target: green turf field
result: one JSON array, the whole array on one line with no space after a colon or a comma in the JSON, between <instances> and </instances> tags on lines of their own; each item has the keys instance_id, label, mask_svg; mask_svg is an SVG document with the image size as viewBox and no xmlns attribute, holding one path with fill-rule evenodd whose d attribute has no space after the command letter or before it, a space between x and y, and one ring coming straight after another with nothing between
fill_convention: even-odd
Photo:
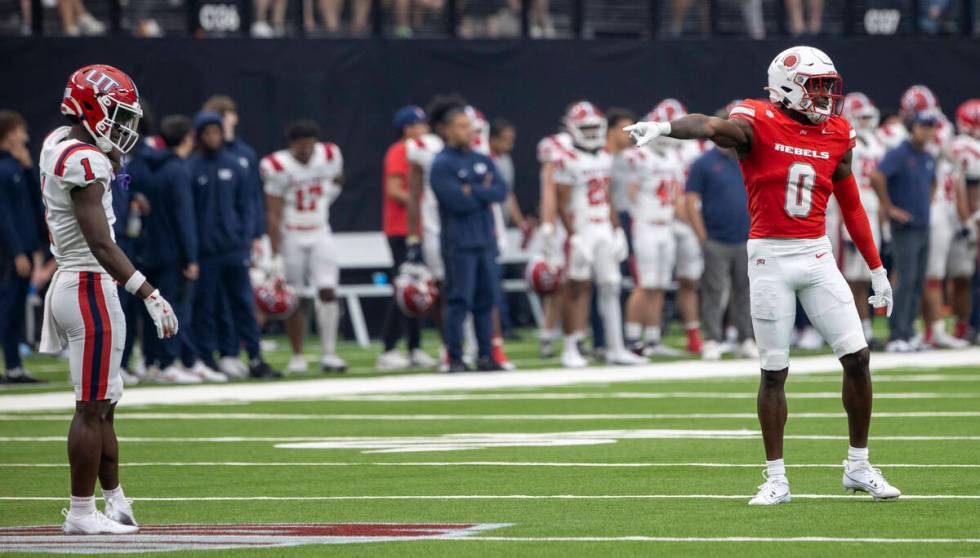
<instances>
[{"instance_id":1,"label":"green turf field","mask_svg":"<svg viewBox=\"0 0 980 558\"><path fill-rule=\"evenodd\" d=\"M350 523L477 524L488 528L465 537L335 545L183 551L178 556L474 556L717 555L980 556L980 367L943 368L943 353L936 352L934 368L891 369L878 373L870 458L904 494L899 501L875 503L865 495L845 496L841 487L841 463L847 452L847 429L839 398L840 372L790 376L786 456L794 502L764 510L745 505L762 480L763 458L755 414L755 378L676 380L366 396L350 395L318 400L126 407L125 397L117 413L123 485L146 532L160 524ZM70 413L66 409L13 414L0 409L0 526L55 525L67 503L66 431ZM37 375L63 383L35 389L4 389L0 395L68 388L60 361L36 358L28 362ZM368 377L375 355L346 345L343 354L353 364L352 376ZM509 346L512 359L524 369L541 364L529 339ZM271 359L284 365L284 353Z\"/></svg>"}]
</instances>

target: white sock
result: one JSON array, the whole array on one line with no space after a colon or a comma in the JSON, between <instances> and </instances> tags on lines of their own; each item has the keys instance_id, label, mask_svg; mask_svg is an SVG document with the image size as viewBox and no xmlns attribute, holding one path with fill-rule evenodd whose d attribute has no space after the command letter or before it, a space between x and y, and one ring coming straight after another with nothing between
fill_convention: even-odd
<instances>
[{"instance_id":1,"label":"white sock","mask_svg":"<svg viewBox=\"0 0 980 558\"><path fill-rule=\"evenodd\" d=\"M565 335L564 340L564 352L578 354L578 343L582 337L582 332L573 332L573 333Z\"/></svg>"},{"instance_id":2,"label":"white sock","mask_svg":"<svg viewBox=\"0 0 980 558\"><path fill-rule=\"evenodd\" d=\"M541 328L538 333L539 339L543 341L550 341L555 338L554 331L545 328Z\"/></svg>"},{"instance_id":3,"label":"white sock","mask_svg":"<svg viewBox=\"0 0 980 558\"><path fill-rule=\"evenodd\" d=\"M931 325L931 330L934 337L938 336L942 336L946 334L945 327L945 322L942 320L935 320Z\"/></svg>"},{"instance_id":4,"label":"white sock","mask_svg":"<svg viewBox=\"0 0 980 558\"><path fill-rule=\"evenodd\" d=\"M872 327L872 323L870 318L866 318L862 320L862 326L863 330L866 340L871 340L873 333Z\"/></svg>"},{"instance_id":5,"label":"white sock","mask_svg":"<svg viewBox=\"0 0 980 558\"><path fill-rule=\"evenodd\" d=\"M635 322L627 322L625 325L625 336L627 341L630 342L638 341L642 334L642 324Z\"/></svg>"},{"instance_id":6,"label":"white sock","mask_svg":"<svg viewBox=\"0 0 980 558\"><path fill-rule=\"evenodd\" d=\"M96 511L95 499L94 496L82 497L71 496L70 501L70 514L76 516L81 516L90 514Z\"/></svg>"},{"instance_id":7,"label":"white sock","mask_svg":"<svg viewBox=\"0 0 980 558\"><path fill-rule=\"evenodd\" d=\"M857 448L849 446L848 451L848 461L851 463L857 463L868 462L868 448Z\"/></svg>"},{"instance_id":8,"label":"white sock","mask_svg":"<svg viewBox=\"0 0 980 558\"><path fill-rule=\"evenodd\" d=\"M784 460L782 458L774 460L766 460L768 479L781 479L785 481L786 477Z\"/></svg>"},{"instance_id":9,"label":"white sock","mask_svg":"<svg viewBox=\"0 0 980 558\"><path fill-rule=\"evenodd\" d=\"M661 343L661 330L660 326L649 326L645 328L644 335L645 340L650 343L657 344Z\"/></svg>"},{"instance_id":10,"label":"white sock","mask_svg":"<svg viewBox=\"0 0 980 558\"><path fill-rule=\"evenodd\" d=\"M339 305L336 300L331 302L323 302L318 300L316 303L316 311L317 323L320 335L323 355L335 355L336 351L336 339L338 330L339 316Z\"/></svg>"},{"instance_id":11,"label":"white sock","mask_svg":"<svg viewBox=\"0 0 980 558\"><path fill-rule=\"evenodd\" d=\"M103 497L106 502L113 501L124 501L125 497L120 483L116 488L111 490L103 489Z\"/></svg>"},{"instance_id":12,"label":"white sock","mask_svg":"<svg viewBox=\"0 0 980 558\"><path fill-rule=\"evenodd\" d=\"M695 320L695 321L688 322L683 325L685 325L685 329L686 331L695 330L699 330L700 328L700 322Z\"/></svg>"},{"instance_id":13,"label":"white sock","mask_svg":"<svg viewBox=\"0 0 980 558\"><path fill-rule=\"evenodd\" d=\"M599 284L597 305L605 330L607 354L618 354L624 350L620 296L620 288L618 284Z\"/></svg>"}]
</instances>

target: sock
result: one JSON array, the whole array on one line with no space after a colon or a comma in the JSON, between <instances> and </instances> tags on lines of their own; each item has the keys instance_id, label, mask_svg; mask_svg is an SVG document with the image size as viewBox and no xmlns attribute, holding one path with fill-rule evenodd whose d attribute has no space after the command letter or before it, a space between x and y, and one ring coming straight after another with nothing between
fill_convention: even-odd
<instances>
[{"instance_id":1,"label":"sock","mask_svg":"<svg viewBox=\"0 0 980 558\"><path fill-rule=\"evenodd\" d=\"M958 320L955 326L954 335L958 338L966 338L969 328L968 322Z\"/></svg>"},{"instance_id":2,"label":"sock","mask_svg":"<svg viewBox=\"0 0 980 558\"><path fill-rule=\"evenodd\" d=\"M945 322L941 319L934 321L931 325L931 331L934 337L937 336L942 336L945 332Z\"/></svg>"},{"instance_id":3,"label":"sock","mask_svg":"<svg viewBox=\"0 0 980 558\"><path fill-rule=\"evenodd\" d=\"M848 461L851 463L855 463L868 462L868 448L857 448L849 446L848 451Z\"/></svg>"},{"instance_id":4,"label":"sock","mask_svg":"<svg viewBox=\"0 0 980 558\"><path fill-rule=\"evenodd\" d=\"M494 362L501 364L509 362L503 349L503 338L496 334L492 339L491 357Z\"/></svg>"},{"instance_id":5,"label":"sock","mask_svg":"<svg viewBox=\"0 0 980 558\"><path fill-rule=\"evenodd\" d=\"M70 501L70 514L76 516L81 516L90 514L96 511L95 499L94 496L82 497L71 496Z\"/></svg>"},{"instance_id":6,"label":"sock","mask_svg":"<svg viewBox=\"0 0 980 558\"><path fill-rule=\"evenodd\" d=\"M862 320L862 326L866 341L870 341L873 335L872 324L871 319L866 318Z\"/></svg>"},{"instance_id":7,"label":"sock","mask_svg":"<svg viewBox=\"0 0 980 558\"><path fill-rule=\"evenodd\" d=\"M579 332L575 332L564 336L564 352L569 353L579 353L578 348L578 343L581 338Z\"/></svg>"},{"instance_id":8,"label":"sock","mask_svg":"<svg viewBox=\"0 0 980 558\"><path fill-rule=\"evenodd\" d=\"M630 344L640 339L642 332L642 324L635 322L627 322L625 325L625 334L626 342Z\"/></svg>"},{"instance_id":9,"label":"sock","mask_svg":"<svg viewBox=\"0 0 980 558\"><path fill-rule=\"evenodd\" d=\"M661 342L661 328L658 326L649 326L645 328L644 335L645 340L649 343L658 344Z\"/></svg>"},{"instance_id":10,"label":"sock","mask_svg":"<svg viewBox=\"0 0 980 558\"><path fill-rule=\"evenodd\" d=\"M782 458L774 460L766 460L768 479L781 479L785 481L786 477L784 460Z\"/></svg>"},{"instance_id":11,"label":"sock","mask_svg":"<svg viewBox=\"0 0 980 558\"><path fill-rule=\"evenodd\" d=\"M339 306L336 301L328 302L317 301L316 310L317 325L319 330L321 341L323 355L334 355L336 352L336 341L339 319Z\"/></svg>"},{"instance_id":12,"label":"sock","mask_svg":"<svg viewBox=\"0 0 980 558\"><path fill-rule=\"evenodd\" d=\"M555 338L554 331L544 328L540 328L538 334L540 341L550 341Z\"/></svg>"},{"instance_id":13,"label":"sock","mask_svg":"<svg viewBox=\"0 0 980 558\"><path fill-rule=\"evenodd\" d=\"M597 305L605 330L607 354L620 354L624 349L620 295L620 288L618 284L600 284L598 290L598 298Z\"/></svg>"},{"instance_id":14,"label":"sock","mask_svg":"<svg viewBox=\"0 0 980 558\"><path fill-rule=\"evenodd\" d=\"M105 501L108 502L111 500L116 501L124 501L125 497L120 483L115 489L108 490L103 488L103 496Z\"/></svg>"},{"instance_id":15,"label":"sock","mask_svg":"<svg viewBox=\"0 0 980 558\"><path fill-rule=\"evenodd\" d=\"M685 324L685 326L687 337L687 347L689 352L700 352L702 345L702 341L700 333L700 325L698 321L693 321Z\"/></svg>"}]
</instances>

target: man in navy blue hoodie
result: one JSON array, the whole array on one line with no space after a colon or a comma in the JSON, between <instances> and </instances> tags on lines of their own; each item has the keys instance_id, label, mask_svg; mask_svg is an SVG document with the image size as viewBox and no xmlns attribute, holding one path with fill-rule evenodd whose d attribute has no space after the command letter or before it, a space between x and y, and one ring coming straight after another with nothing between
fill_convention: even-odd
<instances>
[{"instance_id":1,"label":"man in navy blue hoodie","mask_svg":"<svg viewBox=\"0 0 980 558\"><path fill-rule=\"evenodd\" d=\"M189 164L198 229L200 275L195 296L193 324L194 336L202 358L209 367L217 368L213 355L217 348L216 327L218 301L222 288L227 295L230 310L249 357L249 372L252 377L278 377L282 375L262 360L259 343L259 327L255 317L254 300L249 277L249 264L255 206L239 163L225 148L221 116L215 112L202 112L195 117L194 126L199 150L188 160Z\"/></svg>"}]
</instances>

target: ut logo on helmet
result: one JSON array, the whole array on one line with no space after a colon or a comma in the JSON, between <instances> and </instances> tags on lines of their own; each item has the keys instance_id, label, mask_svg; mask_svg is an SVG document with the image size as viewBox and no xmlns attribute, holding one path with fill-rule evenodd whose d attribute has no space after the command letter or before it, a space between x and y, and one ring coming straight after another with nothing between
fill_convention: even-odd
<instances>
[{"instance_id":1,"label":"ut logo on helmet","mask_svg":"<svg viewBox=\"0 0 980 558\"><path fill-rule=\"evenodd\" d=\"M116 80L97 69L93 68L84 77L85 81L92 84L94 90L104 93L109 93L115 88L119 87L119 83Z\"/></svg>"}]
</instances>

